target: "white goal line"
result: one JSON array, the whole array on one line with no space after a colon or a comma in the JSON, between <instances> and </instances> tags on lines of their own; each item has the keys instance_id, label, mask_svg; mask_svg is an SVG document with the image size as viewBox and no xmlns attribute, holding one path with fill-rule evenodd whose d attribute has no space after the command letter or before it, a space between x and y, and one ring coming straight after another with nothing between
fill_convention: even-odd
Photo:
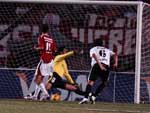
<instances>
[{"instance_id":1,"label":"white goal line","mask_svg":"<svg viewBox=\"0 0 150 113\"><path fill-rule=\"evenodd\" d=\"M79 110L84 111L82 110L89 111L93 111L106 112L112 112L117 113L115 112L129 113L150 113L150 112L146 112L144 111L142 112L138 110L124 110L110 109L112 110L108 109L94 108L87 108L73 107L66 107L64 106L60 109L64 108L62 109L69 110Z\"/></svg>"}]
</instances>

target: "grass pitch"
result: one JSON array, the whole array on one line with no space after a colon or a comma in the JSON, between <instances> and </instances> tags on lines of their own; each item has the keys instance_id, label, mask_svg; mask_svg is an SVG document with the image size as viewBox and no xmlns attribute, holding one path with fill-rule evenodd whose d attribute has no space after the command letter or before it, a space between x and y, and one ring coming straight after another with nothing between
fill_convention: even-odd
<instances>
[{"instance_id":1,"label":"grass pitch","mask_svg":"<svg viewBox=\"0 0 150 113\"><path fill-rule=\"evenodd\" d=\"M0 100L0 113L150 113L150 104L142 104L136 105L138 104L129 104L115 103L117 104L111 103L100 103L98 102L94 105L89 104L79 105L78 102L53 102L49 101L45 102L34 101L20 100Z\"/></svg>"}]
</instances>

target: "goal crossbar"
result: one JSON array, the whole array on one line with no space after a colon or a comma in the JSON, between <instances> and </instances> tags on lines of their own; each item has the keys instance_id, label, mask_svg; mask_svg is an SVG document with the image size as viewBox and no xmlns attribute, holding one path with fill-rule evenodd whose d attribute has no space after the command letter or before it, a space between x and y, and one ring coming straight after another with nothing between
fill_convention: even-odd
<instances>
[{"instance_id":1,"label":"goal crossbar","mask_svg":"<svg viewBox=\"0 0 150 113\"><path fill-rule=\"evenodd\" d=\"M101 4L116 5L137 5L144 2L140 1L97 1L83 0L0 0L0 1L5 2L12 2L27 3L36 3L34 2L39 3L54 3L59 4L63 3L68 4Z\"/></svg>"}]
</instances>

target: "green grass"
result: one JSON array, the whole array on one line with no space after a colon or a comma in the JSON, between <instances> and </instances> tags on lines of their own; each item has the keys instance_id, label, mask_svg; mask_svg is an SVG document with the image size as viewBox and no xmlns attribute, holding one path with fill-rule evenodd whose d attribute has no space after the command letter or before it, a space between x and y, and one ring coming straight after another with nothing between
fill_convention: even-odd
<instances>
[{"instance_id":1,"label":"green grass","mask_svg":"<svg viewBox=\"0 0 150 113\"><path fill-rule=\"evenodd\" d=\"M34 101L18 100L0 100L0 113L150 113L150 104L138 104L140 105L134 104L129 104L115 103L117 104L109 103L100 103L98 102L94 105L88 104L80 105L76 102L49 102L51 101L43 102Z\"/></svg>"}]
</instances>

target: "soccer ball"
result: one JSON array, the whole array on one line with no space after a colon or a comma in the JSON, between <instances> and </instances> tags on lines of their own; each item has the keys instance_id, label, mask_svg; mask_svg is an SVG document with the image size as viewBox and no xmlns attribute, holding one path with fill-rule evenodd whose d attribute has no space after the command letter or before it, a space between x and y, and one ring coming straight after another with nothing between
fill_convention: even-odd
<instances>
[{"instance_id":1,"label":"soccer ball","mask_svg":"<svg viewBox=\"0 0 150 113\"><path fill-rule=\"evenodd\" d=\"M51 100L54 101L60 101L61 99L61 95L57 93L56 94L52 94L51 96Z\"/></svg>"}]
</instances>

